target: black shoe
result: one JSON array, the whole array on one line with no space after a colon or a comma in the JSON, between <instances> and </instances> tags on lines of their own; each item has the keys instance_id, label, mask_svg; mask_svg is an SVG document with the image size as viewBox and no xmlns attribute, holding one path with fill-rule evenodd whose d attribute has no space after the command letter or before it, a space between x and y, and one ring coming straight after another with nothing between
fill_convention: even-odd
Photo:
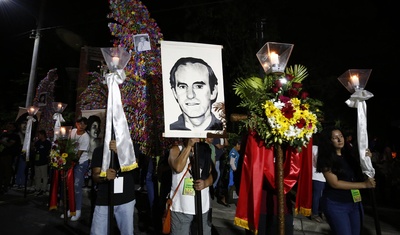
<instances>
[{"instance_id":1,"label":"black shoe","mask_svg":"<svg viewBox=\"0 0 400 235\"><path fill-rule=\"evenodd\" d=\"M225 206L226 207L230 207L230 205L226 203L221 201L222 200L217 200L217 204L218 203Z\"/></svg>"}]
</instances>

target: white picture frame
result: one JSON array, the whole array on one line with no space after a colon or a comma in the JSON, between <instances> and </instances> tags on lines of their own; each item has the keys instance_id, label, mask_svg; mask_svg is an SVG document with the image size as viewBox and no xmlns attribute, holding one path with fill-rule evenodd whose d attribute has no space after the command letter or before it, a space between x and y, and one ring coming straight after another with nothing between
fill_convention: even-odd
<instances>
[{"instance_id":1,"label":"white picture frame","mask_svg":"<svg viewBox=\"0 0 400 235\"><path fill-rule=\"evenodd\" d=\"M161 41L161 59L162 69L164 109L164 125L165 127L163 135L164 137L179 138L206 138L209 133L221 135L226 131L225 107L224 88L222 61L222 46L218 45L195 43L168 41ZM216 118L223 123L223 128L220 130L170 130L170 124L176 121L182 112L178 103L173 94L170 83L170 72L175 63L180 59L186 57L191 57L203 60L205 62L211 67L218 81L218 94L215 102L213 103L213 107L218 106L224 108L218 112L212 107L212 112Z\"/></svg>"}]
</instances>

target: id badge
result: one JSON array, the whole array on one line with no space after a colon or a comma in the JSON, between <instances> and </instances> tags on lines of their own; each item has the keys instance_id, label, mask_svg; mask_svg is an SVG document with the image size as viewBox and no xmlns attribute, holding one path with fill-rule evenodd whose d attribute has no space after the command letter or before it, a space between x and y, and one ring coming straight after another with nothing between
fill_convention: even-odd
<instances>
[{"instance_id":1,"label":"id badge","mask_svg":"<svg viewBox=\"0 0 400 235\"><path fill-rule=\"evenodd\" d=\"M362 198L361 200L361 195L359 190L357 189L353 190L351 190L351 195L352 193L353 200L356 204L356 202L361 202Z\"/></svg>"},{"instance_id":2,"label":"id badge","mask_svg":"<svg viewBox=\"0 0 400 235\"><path fill-rule=\"evenodd\" d=\"M191 178L185 178L184 181L183 189L183 193L181 194L186 195L193 196L195 195L195 191L193 186L194 182L193 184L193 179Z\"/></svg>"},{"instance_id":3,"label":"id badge","mask_svg":"<svg viewBox=\"0 0 400 235\"><path fill-rule=\"evenodd\" d=\"M114 191L115 195L117 193L123 193L123 177L118 177L114 179Z\"/></svg>"}]
</instances>

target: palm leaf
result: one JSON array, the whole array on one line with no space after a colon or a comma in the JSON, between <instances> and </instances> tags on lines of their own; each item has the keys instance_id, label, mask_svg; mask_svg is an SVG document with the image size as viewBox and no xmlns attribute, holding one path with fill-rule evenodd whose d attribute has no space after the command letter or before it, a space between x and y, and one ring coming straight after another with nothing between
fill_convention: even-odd
<instances>
[{"instance_id":1,"label":"palm leaf","mask_svg":"<svg viewBox=\"0 0 400 235\"><path fill-rule=\"evenodd\" d=\"M236 95L237 95L241 98L247 99L250 97L252 97L255 91L264 89L263 82L262 78L256 77L248 77L250 78L242 79L244 78L239 78L233 85L234 90Z\"/></svg>"},{"instance_id":2,"label":"palm leaf","mask_svg":"<svg viewBox=\"0 0 400 235\"><path fill-rule=\"evenodd\" d=\"M292 81L293 82L301 83L308 75L308 73L307 68L303 65L299 65L295 64L297 65L291 66L286 68L286 74L290 74L294 77Z\"/></svg>"}]
</instances>

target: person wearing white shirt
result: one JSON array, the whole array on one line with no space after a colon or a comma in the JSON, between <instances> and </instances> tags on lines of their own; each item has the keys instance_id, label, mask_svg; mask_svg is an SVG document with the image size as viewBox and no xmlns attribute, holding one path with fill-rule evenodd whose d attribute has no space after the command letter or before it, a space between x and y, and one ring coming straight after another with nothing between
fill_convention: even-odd
<instances>
[{"instance_id":1,"label":"person wearing white shirt","mask_svg":"<svg viewBox=\"0 0 400 235\"><path fill-rule=\"evenodd\" d=\"M83 194L84 176L88 170L89 164L89 158L88 154L90 138L88 133L86 131L87 123L88 119L84 117L80 117L75 121L76 129L71 130L70 139L77 144L75 144L76 148L75 150L76 154L76 158L78 161L74 167L74 183L75 199L76 213L71 217L71 221L76 221L80 219L81 213ZM62 213L61 218L65 217ZM67 213L68 216L71 216L71 214Z\"/></svg>"}]
</instances>

